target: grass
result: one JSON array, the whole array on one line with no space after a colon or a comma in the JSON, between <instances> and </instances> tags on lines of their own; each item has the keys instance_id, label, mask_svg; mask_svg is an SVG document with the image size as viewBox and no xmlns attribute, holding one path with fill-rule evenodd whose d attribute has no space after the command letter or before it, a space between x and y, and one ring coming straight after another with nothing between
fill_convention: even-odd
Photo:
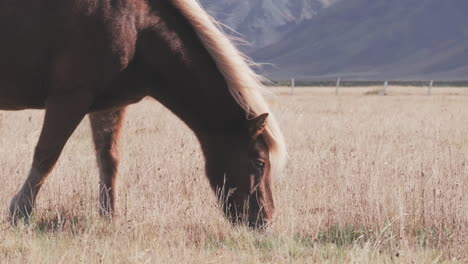
<instances>
[{"instance_id":1,"label":"grass","mask_svg":"<svg viewBox=\"0 0 468 264\"><path fill-rule=\"evenodd\" d=\"M468 201L465 193L468 188L468 90L454 88L434 89L433 96L425 96L425 91L414 88L389 87L389 96L366 96L366 92L380 89L376 87L342 89L338 97L334 96L334 89L318 88L297 88L295 96L288 96L288 88L274 88L278 96L269 99L283 127L289 146L290 158L283 175L277 175L275 190L278 208L274 229L267 233L252 232L242 227L233 227L222 216L204 176L203 161L197 141L187 128L156 102L148 100L131 107L125 127L119 198L121 217L111 222L100 219L97 212L97 172L88 122L83 122L66 146L58 165L40 193L36 213L30 225L10 226L7 221L7 204L22 183L28 171L43 116L42 111L0 112L0 183L0 263L7 263L338 263L466 263L468 259Z\"/></svg>"}]
</instances>

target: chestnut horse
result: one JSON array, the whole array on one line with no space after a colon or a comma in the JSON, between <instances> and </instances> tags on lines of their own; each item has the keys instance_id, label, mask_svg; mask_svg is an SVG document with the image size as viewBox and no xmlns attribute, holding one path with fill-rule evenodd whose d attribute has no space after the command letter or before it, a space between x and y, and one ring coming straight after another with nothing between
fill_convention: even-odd
<instances>
[{"instance_id":1,"label":"chestnut horse","mask_svg":"<svg viewBox=\"0 0 468 264\"><path fill-rule=\"evenodd\" d=\"M82 119L89 113L100 174L100 215L111 217L118 211L116 202L120 136L126 106L139 101L146 96L151 96L163 104L190 127L199 139L206 162L206 173L212 187L224 199L223 210L231 221L245 223L255 227L263 226L271 222L274 211L274 200L272 190L272 172L284 161L285 151L283 138L277 124L261 94L261 78L253 73L245 59L222 32L211 17L202 9L196 0L55 0L21 1L0 0L0 110L45 109L45 116L41 133L35 149L31 170L25 182L10 204L10 216L13 221L28 217L32 213L38 192L55 165L65 144Z\"/></svg>"}]
</instances>

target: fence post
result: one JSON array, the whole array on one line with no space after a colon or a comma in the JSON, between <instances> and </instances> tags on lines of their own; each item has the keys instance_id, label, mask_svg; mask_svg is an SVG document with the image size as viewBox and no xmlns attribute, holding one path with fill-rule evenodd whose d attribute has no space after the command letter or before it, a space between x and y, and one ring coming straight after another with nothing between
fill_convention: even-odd
<instances>
[{"instance_id":1,"label":"fence post","mask_svg":"<svg viewBox=\"0 0 468 264\"><path fill-rule=\"evenodd\" d=\"M431 80L429 85L428 88L427 94L430 95L432 94L432 90L434 81L432 80Z\"/></svg>"},{"instance_id":2,"label":"fence post","mask_svg":"<svg viewBox=\"0 0 468 264\"><path fill-rule=\"evenodd\" d=\"M382 89L381 95L383 96L387 95L387 93L388 81L385 81L383 91Z\"/></svg>"},{"instance_id":3,"label":"fence post","mask_svg":"<svg viewBox=\"0 0 468 264\"><path fill-rule=\"evenodd\" d=\"M295 80L293 77L291 80L291 95L295 95Z\"/></svg>"},{"instance_id":4,"label":"fence post","mask_svg":"<svg viewBox=\"0 0 468 264\"><path fill-rule=\"evenodd\" d=\"M336 97L339 93L339 91L341 79L340 76L337 80L335 92Z\"/></svg>"}]
</instances>

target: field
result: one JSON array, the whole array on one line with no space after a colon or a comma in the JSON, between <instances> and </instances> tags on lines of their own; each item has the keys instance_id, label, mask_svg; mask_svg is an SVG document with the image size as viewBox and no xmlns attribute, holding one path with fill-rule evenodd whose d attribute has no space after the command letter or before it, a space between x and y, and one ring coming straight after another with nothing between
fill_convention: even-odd
<instances>
[{"instance_id":1,"label":"field","mask_svg":"<svg viewBox=\"0 0 468 264\"><path fill-rule=\"evenodd\" d=\"M122 152L123 156L120 177L120 201L121 217L110 223L99 218L97 211L98 177L88 121L83 122L68 143L57 166L40 193L34 219L30 225L10 226L7 220L7 205L26 177L43 117L43 111L0 112L0 263L318 263L468 263L468 89L452 88L435 88L432 96L426 96L423 88L389 87L389 96L377 96L380 87L343 88L337 97L331 88L296 88L296 96L290 96L288 88L274 88L268 99L282 126L288 143L289 160L283 173L275 178L277 211L274 229L265 233L253 232L241 227L232 227L221 214L205 178L203 161L197 141L186 127L158 103L148 99L130 108L126 124Z\"/></svg>"}]
</instances>

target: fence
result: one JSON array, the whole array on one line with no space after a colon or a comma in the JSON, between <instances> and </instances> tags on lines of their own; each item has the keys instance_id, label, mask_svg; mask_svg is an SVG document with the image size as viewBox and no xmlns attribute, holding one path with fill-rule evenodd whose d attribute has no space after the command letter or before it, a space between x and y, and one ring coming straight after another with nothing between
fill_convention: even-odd
<instances>
[{"instance_id":1,"label":"fence","mask_svg":"<svg viewBox=\"0 0 468 264\"><path fill-rule=\"evenodd\" d=\"M306 86L335 87L335 95L340 95L340 89L344 87L359 87L374 86L378 86L382 85L382 89L380 90L379 94L383 96L388 95L389 85L408 86L412 86L425 87L427 90L427 95L432 95L432 91L435 86L442 87L468 87L468 81L439 81L435 82L434 80L428 81L385 81L381 82L375 81L349 81L343 82L340 77L336 81L336 83L331 81L301 81L299 82L292 78L289 84L291 88L291 95L295 95L297 86ZM273 82L273 85L280 86L289 86L284 82Z\"/></svg>"}]
</instances>

